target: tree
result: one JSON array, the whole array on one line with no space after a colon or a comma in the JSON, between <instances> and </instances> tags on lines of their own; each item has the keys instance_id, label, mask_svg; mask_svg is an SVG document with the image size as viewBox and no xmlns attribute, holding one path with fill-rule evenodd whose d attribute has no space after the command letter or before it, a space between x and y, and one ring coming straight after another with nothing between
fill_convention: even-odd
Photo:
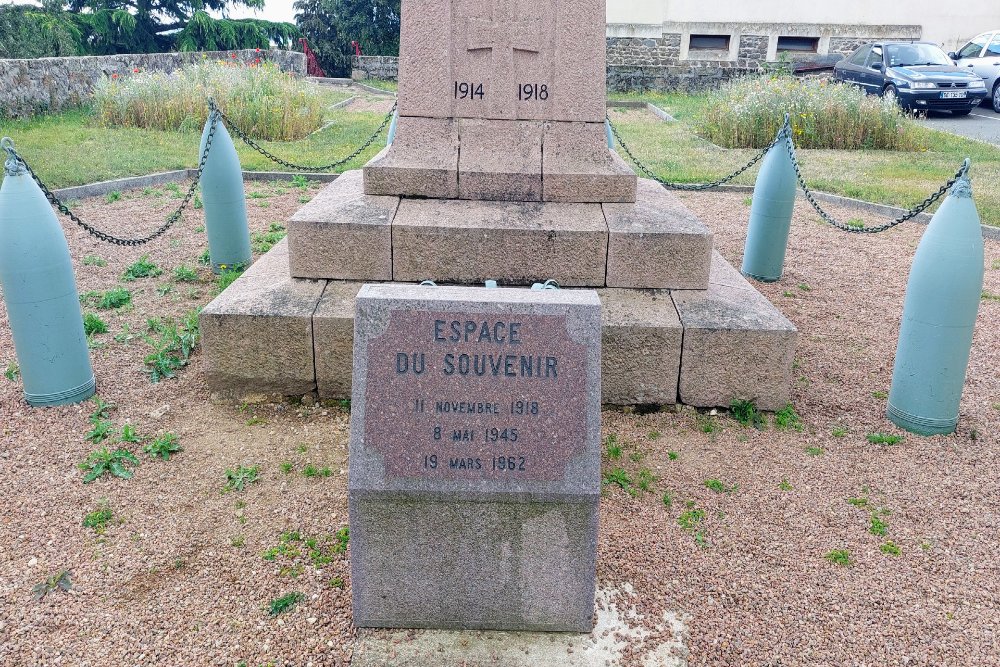
<instances>
[{"instance_id":1,"label":"tree","mask_svg":"<svg viewBox=\"0 0 1000 667\"><path fill-rule=\"evenodd\" d=\"M75 45L75 53L91 55L160 52L175 50L228 50L246 48L267 48L273 43L282 48L290 48L300 33L293 24L271 22L254 19L225 19L226 10L235 6L262 9L265 0L46 0L43 9L26 6L0 8L0 20L9 14L17 18L17 27L28 32L40 30L59 36L58 49L50 43L46 55L64 55L67 40ZM14 41L8 37L19 33L10 30L4 21L0 21L0 44ZM32 50L22 43L19 57L34 57ZM225 18L217 19L208 14L209 10L222 13Z\"/></svg>"},{"instance_id":2,"label":"tree","mask_svg":"<svg viewBox=\"0 0 1000 667\"><path fill-rule=\"evenodd\" d=\"M316 53L321 66L332 76L348 75L354 50L350 42L356 41L365 55L397 56L399 51L400 19L400 0L296 0L295 4L297 25Z\"/></svg>"}]
</instances>

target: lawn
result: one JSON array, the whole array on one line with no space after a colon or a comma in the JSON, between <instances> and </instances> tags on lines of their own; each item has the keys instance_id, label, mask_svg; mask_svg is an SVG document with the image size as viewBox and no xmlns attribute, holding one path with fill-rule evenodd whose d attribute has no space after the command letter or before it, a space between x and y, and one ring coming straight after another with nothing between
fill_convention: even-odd
<instances>
[{"instance_id":1,"label":"lawn","mask_svg":"<svg viewBox=\"0 0 1000 667\"><path fill-rule=\"evenodd\" d=\"M813 189L883 204L910 207L920 203L953 175L965 157L972 158L972 180L977 205L984 224L1000 227L1000 193L994 185L1000 180L1000 148L921 127L927 150L918 153L885 151L799 150L798 154L807 183ZM662 178L684 182L703 182L717 179L749 161L756 151L723 149L699 138L694 132L694 122L705 101L703 96L663 93L649 93L641 95L613 95L611 99L638 99L656 104L678 119L679 123L664 123L647 113L635 110L612 112L612 119L618 124L623 138L637 156ZM733 182L752 186L757 171L753 169Z\"/></svg>"},{"instance_id":2,"label":"lawn","mask_svg":"<svg viewBox=\"0 0 1000 667\"><path fill-rule=\"evenodd\" d=\"M1000 192L994 186L1000 179L1000 149L933 130L923 129L928 150L920 152L805 150L798 151L807 182L814 189L879 203L907 207L915 206L953 175L965 157L972 157L972 179L983 223L1000 227ZM86 108L24 121L0 121L0 135L12 136L19 150L49 186L56 188L122 177L196 166L199 133L103 128L95 124ZM611 99L639 99L657 104L679 119L678 123L664 123L643 110L614 110L610 113L633 152L662 178L685 183L715 180L747 162L755 151L722 149L696 136L692 123L705 102L702 96L650 92L643 95L613 95ZM350 154L372 134L384 117L377 104L327 111L327 126L304 140L289 142L262 142L267 149L296 163L313 166L333 162ZM250 171L284 170L236 140L243 168ZM360 168L384 145L380 140L338 171ZM753 169L733 182L752 186L757 170ZM330 105L347 97L347 93L324 91Z\"/></svg>"}]
</instances>

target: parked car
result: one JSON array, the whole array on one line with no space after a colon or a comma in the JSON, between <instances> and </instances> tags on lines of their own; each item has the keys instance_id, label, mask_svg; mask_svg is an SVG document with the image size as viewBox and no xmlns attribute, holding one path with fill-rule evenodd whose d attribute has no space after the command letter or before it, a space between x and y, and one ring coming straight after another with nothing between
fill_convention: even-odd
<instances>
[{"instance_id":1,"label":"parked car","mask_svg":"<svg viewBox=\"0 0 1000 667\"><path fill-rule=\"evenodd\" d=\"M864 45L847 58L839 62L834 69L834 79L857 85L869 93L896 100L906 110L947 110L956 115L966 115L986 98L988 93L985 82L971 70L959 67L935 44L923 42L879 42Z\"/></svg>"},{"instance_id":2,"label":"parked car","mask_svg":"<svg viewBox=\"0 0 1000 667\"><path fill-rule=\"evenodd\" d=\"M971 40L957 52L948 54L959 67L969 69L986 81L987 90L990 94L991 106L995 112L1000 113L1000 30L983 33Z\"/></svg>"}]
</instances>

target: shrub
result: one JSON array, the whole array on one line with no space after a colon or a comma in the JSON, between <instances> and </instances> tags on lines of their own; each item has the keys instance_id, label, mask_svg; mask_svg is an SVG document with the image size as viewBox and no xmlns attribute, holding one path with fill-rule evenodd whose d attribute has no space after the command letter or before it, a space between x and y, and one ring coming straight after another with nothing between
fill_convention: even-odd
<instances>
[{"instance_id":1,"label":"shrub","mask_svg":"<svg viewBox=\"0 0 1000 667\"><path fill-rule=\"evenodd\" d=\"M283 72L273 64L206 62L182 68L170 74L155 72L143 72L102 78L96 87L94 101L97 116L102 125L150 128L164 130L197 129L203 126L208 117L207 98L212 97L237 127L257 139L282 141L302 138L320 127L323 119L323 102L315 86Z\"/></svg>"},{"instance_id":2,"label":"shrub","mask_svg":"<svg viewBox=\"0 0 1000 667\"><path fill-rule=\"evenodd\" d=\"M799 79L788 76L759 76L735 80L710 95L704 110L697 120L697 133L715 144L729 148L764 148L772 142L783 122L785 113L790 113L795 146L799 148L915 150L923 148L920 130L896 103L866 94L855 86L814 79Z\"/></svg>"}]
</instances>

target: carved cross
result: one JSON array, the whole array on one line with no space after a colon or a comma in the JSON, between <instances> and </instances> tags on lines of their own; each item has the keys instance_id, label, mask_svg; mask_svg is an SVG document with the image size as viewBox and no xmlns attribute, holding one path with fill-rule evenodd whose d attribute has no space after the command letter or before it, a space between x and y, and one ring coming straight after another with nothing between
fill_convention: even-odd
<instances>
[{"instance_id":1,"label":"carved cross","mask_svg":"<svg viewBox=\"0 0 1000 667\"><path fill-rule=\"evenodd\" d=\"M467 51L490 49L491 53L493 103L506 108L509 104L506 99L514 94L514 51L539 53L541 49L542 28L540 19L516 19L514 8L517 0L494 0L492 19L468 18L467 43Z\"/></svg>"}]
</instances>

